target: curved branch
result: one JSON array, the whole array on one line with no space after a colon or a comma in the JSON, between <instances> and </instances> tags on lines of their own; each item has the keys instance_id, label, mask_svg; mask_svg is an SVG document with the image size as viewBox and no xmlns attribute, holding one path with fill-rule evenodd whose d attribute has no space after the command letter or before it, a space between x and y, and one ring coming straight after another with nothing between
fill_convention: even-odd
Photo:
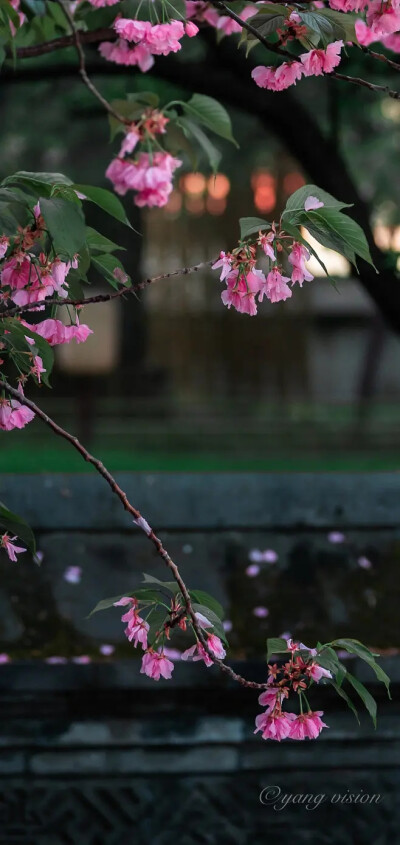
<instances>
[{"instance_id":1,"label":"curved branch","mask_svg":"<svg viewBox=\"0 0 400 845\"><path fill-rule=\"evenodd\" d=\"M157 552L171 572L175 581L178 585L184 600L187 612L190 617L192 626L198 639L199 639L211 660L217 665L220 670L228 675L231 679L247 688L261 690L267 687L267 683L261 684L247 679L238 674L230 667L212 653L209 648L203 632L198 623L191 601L189 591L181 576L178 568L163 545L160 539L135 507L129 501L124 491L120 488L115 479L100 460L88 452L79 440L60 426L34 403L10 385L5 380L0 378L0 387L21 404L29 408L56 434L68 442L71 446L77 450L84 460L91 464L105 480L113 492L119 499L125 510L133 517L134 521L144 532L155 547Z\"/></svg>"}]
</instances>

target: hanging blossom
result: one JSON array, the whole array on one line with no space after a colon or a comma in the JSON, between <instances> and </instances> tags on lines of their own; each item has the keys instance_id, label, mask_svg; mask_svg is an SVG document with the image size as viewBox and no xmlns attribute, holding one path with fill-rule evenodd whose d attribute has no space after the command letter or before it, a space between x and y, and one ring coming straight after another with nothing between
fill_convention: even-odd
<instances>
[{"instance_id":1,"label":"hanging blossom","mask_svg":"<svg viewBox=\"0 0 400 845\"><path fill-rule=\"evenodd\" d=\"M181 160L174 157L169 153L157 150L153 152L140 152L135 156L131 156L139 142L144 141L151 145L157 134L165 134L168 120L162 113L157 110L148 109L144 112L140 120L127 127L125 136L118 156L112 160L106 171L106 175L112 182L116 192L121 195L125 195L129 189L136 192L134 199L135 204L140 207L161 207L166 204L173 187L172 182L174 171L183 164Z\"/></svg>"},{"instance_id":2,"label":"hanging blossom","mask_svg":"<svg viewBox=\"0 0 400 845\"><path fill-rule=\"evenodd\" d=\"M275 664L269 666L268 687L259 697L260 705L266 707L265 711L257 716L255 721L256 727L255 733L261 732L263 738L278 741L286 739L300 740L317 738L324 727L328 727L322 720L323 712L310 710L305 693L312 682L317 683L324 678L332 678L331 673L319 665L313 657L317 655L315 650L311 650L302 644L289 640L288 647L291 653L290 660L280 667ZM300 703L300 714L283 711L283 703L296 695ZM305 702L307 709L306 713L303 708ZM303 655L304 651L308 652L308 656Z\"/></svg>"},{"instance_id":3,"label":"hanging blossom","mask_svg":"<svg viewBox=\"0 0 400 845\"><path fill-rule=\"evenodd\" d=\"M21 324L28 328L45 339L51 346L67 344L74 340L78 343L84 343L93 332L87 325L79 323L79 318L77 317L76 324L65 325L59 320L50 318L33 325L29 324L25 320L21 320Z\"/></svg>"},{"instance_id":4,"label":"hanging blossom","mask_svg":"<svg viewBox=\"0 0 400 845\"><path fill-rule=\"evenodd\" d=\"M332 72L340 63L341 59L340 52L343 46L343 41L337 41L328 45L326 49L315 49L299 56L299 60L283 63L277 67L259 66L253 69L251 76L258 86L273 91L281 91L295 84L303 76L316 76Z\"/></svg>"},{"instance_id":5,"label":"hanging blossom","mask_svg":"<svg viewBox=\"0 0 400 845\"><path fill-rule=\"evenodd\" d=\"M14 541L18 539L17 536L11 537L6 533L0 537L0 547L4 549L7 553L9 558L12 562L17 562L17 555L27 551L24 547L20 547L14 544Z\"/></svg>"},{"instance_id":6,"label":"hanging blossom","mask_svg":"<svg viewBox=\"0 0 400 845\"><path fill-rule=\"evenodd\" d=\"M379 38L393 34L400 30L400 3L396 0L385 2L381 2L381 0L373 0L368 5L366 16L366 21L371 35Z\"/></svg>"},{"instance_id":7,"label":"hanging blossom","mask_svg":"<svg viewBox=\"0 0 400 845\"><path fill-rule=\"evenodd\" d=\"M21 429L34 419L35 414L31 409L21 403L17 400L13 399L0 398L0 430L9 431L16 428ZM22 385L19 384L18 389L22 397L23 395Z\"/></svg>"},{"instance_id":8,"label":"hanging blossom","mask_svg":"<svg viewBox=\"0 0 400 845\"><path fill-rule=\"evenodd\" d=\"M172 52L178 52L181 48L180 41L185 34L192 37L198 34L198 27L192 22L183 23L182 21L172 20L167 23L160 23L153 25L150 21L129 19L118 16L114 22L113 27L119 38L115 44L108 42L102 42L99 46L99 50L103 58L121 65L132 66L137 65L142 72L147 72L154 64L154 55L167 55ZM135 46L131 46L132 42Z\"/></svg>"},{"instance_id":9,"label":"hanging blossom","mask_svg":"<svg viewBox=\"0 0 400 845\"><path fill-rule=\"evenodd\" d=\"M312 281L314 277L307 269L306 262L310 260L310 253L304 245L292 240L287 262L291 265L291 276L286 276L278 262L278 257L283 251L283 243L292 239L283 231L278 230L274 222L269 233L264 233L260 231L256 242L252 244L246 243L231 252L221 252L218 260L212 265L212 269L220 269L220 280L226 283L226 288L221 295L222 302L229 308L233 307L240 313L246 313L252 316L256 315L258 303L263 301L264 296L272 303L284 301L292 296L292 291L289 285L297 283L302 287L304 281ZM273 265L266 276L261 270L256 268L256 253L258 247ZM312 195L305 199L304 209L308 212L322 208L325 204Z\"/></svg>"}]
</instances>

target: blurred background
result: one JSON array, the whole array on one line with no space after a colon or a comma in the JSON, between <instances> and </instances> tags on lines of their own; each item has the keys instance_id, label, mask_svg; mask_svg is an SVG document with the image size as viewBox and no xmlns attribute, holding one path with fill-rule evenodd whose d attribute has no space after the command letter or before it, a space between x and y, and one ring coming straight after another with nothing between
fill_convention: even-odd
<instances>
[{"instance_id":1,"label":"blurred background","mask_svg":"<svg viewBox=\"0 0 400 845\"><path fill-rule=\"evenodd\" d=\"M156 283L136 298L86 308L85 318L95 333L85 345L65 347L58 351L52 391L40 390L41 404L60 421L80 435L114 469L381 469L398 467L400 428L400 349L398 337L387 328L375 303L344 257L319 248L335 284L324 278L314 258L309 264L316 281L294 291L293 299L283 304L261 307L255 320L223 308L218 274L209 270ZM349 86L308 80L289 95L260 94L267 99L267 114L259 115L254 103L247 104L238 86L226 101L240 149L217 139L224 158L215 179L201 159L194 164L186 158L166 209L137 211L129 194L125 206L139 236L89 207L88 221L128 249L121 257L134 281L206 260L237 244L239 216L278 218L289 194L306 182L318 182L310 169L310 156L321 169L319 184L351 202L369 204L371 229L384 266L394 274L400 245L399 180L395 178L400 140L400 105L394 100ZM0 144L0 176L20 169L64 172L77 182L107 185L103 174L119 142L110 145L107 120L75 75L74 54L64 50L6 72L0 95L3 117ZM184 67L179 56L157 62L153 75L138 74L100 62L95 48L87 48L88 67L106 97L113 100L137 89L157 91L163 103L189 94L184 85ZM22 432L11 432L0 448L0 469L14 471L80 469L80 461L35 422ZM211 45L194 38L185 48L190 87L205 92L201 71ZM254 90L246 64L239 71L241 87ZM236 47L222 46L237 75ZM366 287L383 291L382 277L374 275ZM323 145L335 153L317 162ZM386 311L395 314L397 305L386 296ZM355 59L348 72L367 72ZM97 291L102 281L91 276L92 288ZM348 199L349 188L352 179L355 197ZM377 68L386 80L387 67Z\"/></svg>"}]
</instances>

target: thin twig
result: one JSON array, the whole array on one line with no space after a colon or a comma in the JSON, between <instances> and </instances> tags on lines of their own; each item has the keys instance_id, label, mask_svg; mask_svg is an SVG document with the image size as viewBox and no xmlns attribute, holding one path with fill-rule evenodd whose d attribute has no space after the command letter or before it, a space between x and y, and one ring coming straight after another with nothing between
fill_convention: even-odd
<instances>
[{"instance_id":1,"label":"thin twig","mask_svg":"<svg viewBox=\"0 0 400 845\"><path fill-rule=\"evenodd\" d=\"M205 262L200 262L199 264L164 273L135 284L130 287L123 288L113 293L95 295L91 297L80 299L72 299L68 298L60 299L48 299L38 304L37 302L28 304L23 306L15 306L7 309L0 313L0 318L14 317L30 311L37 311L44 304L45 306L58 305L58 306L67 305L79 307L89 304L104 302L116 299L127 294L135 293L144 289L149 285L155 282L177 276L192 274L206 267L210 267L217 259L214 258Z\"/></svg>"},{"instance_id":2,"label":"thin twig","mask_svg":"<svg viewBox=\"0 0 400 845\"><path fill-rule=\"evenodd\" d=\"M107 112L124 125L129 125L131 121L119 114L102 95L88 76L85 64L85 54L80 39L80 33L76 27L73 17L69 10L62 0L57 0L58 5L60 6L72 30L73 40L78 55L79 63L79 72L83 82L88 89L93 95L102 105Z\"/></svg>"},{"instance_id":3,"label":"thin twig","mask_svg":"<svg viewBox=\"0 0 400 845\"><path fill-rule=\"evenodd\" d=\"M365 46L360 46L360 48L365 54L370 56L370 57L385 63L392 68L398 72L400 72L400 64L394 61L385 55L374 51L370 48Z\"/></svg>"},{"instance_id":4,"label":"thin twig","mask_svg":"<svg viewBox=\"0 0 400 845\"><path fill-rule=\"evenodd\" d=\"M171 572L180 590L195 633L213 662L233 680L248 688L260 690L267 688L267 683L261 684L247 679L238 674L230 667L212 653L208 646L207 640L197 620L191 601L189 591L180 574L178 567L171 558L160 539L139 512L129 501L124 491L120 488L115 479L100 460L89 453L76 437L72 435L60 426L33 402L7 383L4 379L0 379L0 387L20 403L28 407L57 435L61 437L77 450L84 460L93 465L99 474L103 477L122 504L124 508L133 518L155 547L157 552Z\"/></svg>"}]
</instances>

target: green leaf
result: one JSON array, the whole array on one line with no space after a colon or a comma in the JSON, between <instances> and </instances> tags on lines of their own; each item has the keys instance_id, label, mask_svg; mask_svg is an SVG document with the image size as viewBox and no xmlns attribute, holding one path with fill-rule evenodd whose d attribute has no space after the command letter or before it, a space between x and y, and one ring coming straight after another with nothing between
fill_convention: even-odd
<instances>
[{"instance_id":1,"label":"green leaf","mask_svg":"<svg viewBox=\"0 0 400 845\"><path fill-rule=\"evenodd\" d=\"M161 633L163 629L165 623L169 617L168 611L162 606L158 605L159 606L154 607L148 615L146 620L149 624L148 639L149 645L153 644L154 639L157 633Z\"/></svg>"},{"instance_id":2,"label":"green leaf","mask_svg":"<svg viewBox=\"0 0 400 845\"><path fill-rule=\"evenodd\" d=\"M372 720L376 729L376 723L377 705L373 697L362 683L355 677L349 672L347 672L347 679L356 691L362 700Z\"/></svg>"},{"instance_id":3,"label":"green leaf","mask_svg":"<svg viewBox=\"0 0 400 845\"><path fill-rule=\"evenodd\" d=\"M182 128L186 137L191 137L195 139L206 155L210 165L215 174L217 172L221 159L221 153L211 142L208 137L198 125L198 124L186 117L180 117L176 123Z\"/></svg>"},{"instance_id":4,"label":"green leaf","mask_svg":"<svg viewBox=\"0 0 400 845\"><path fill-rule=\"evenodd\" d=\"M350 41L358 45L358 41L355 30L355 23L359 16L355 13L348 12L344 13L328 8L328 9L319 9L319 15L327 18L334 24L334 38L338 39L342 38L346 43ZM340 31L344 31L344 36L336 35Z\"/></svg>"},{"instance_id":5,"label":"green leaf","mask_svg":"<svg viewBox=\"0 0 400 845\"><path fill-rule=\"evenodd\" d=\"M274 6L270 6L260 7L258 12L248 20L251 24L262 36L266 37L282 27L287 16L287 9L283 6L274 4ZM242 40L254 39L254 35L243 28L241 35L243 35Z\"/></svg>"},{"instance_id":6,"label":"green leaf","mask_svg":"<svg viewBox=\"0 0 400 845\"><path fill-rule=\"evenodd\" d=\"M11 357L23 372L28 373L32 365L32 361L28 353L35 355L39 355L42 359L46 372L42 374L42 380L49 387L49 378L53 367L54 359L54 354L52 349L48 342L33 330L29 329L11 318L4 320L4 326L7 330L4 340L9 348ZM26 336L34 339L34 345L30 345L26 340Z\"/></svg>"},{"instance_id":7,"label":"green leaf","mask_svg":"<svg viewBox=\"0 0 400 845\"><path fill-rule=\"evenodd\" d=\"M153 576L145 573L143 573L144 583L148 583L154 585L158 585L160 592L169 593L175 596L178 593L180 593L180 589L178 585L175 581L169 582L164 582ZM153 588L156 589L156 587Z\"/></svg>"},{"instance_id":8,"label":"green leaf","mask_svg":"<svg viewBox=\"0 0 400 845\"><path fill-rule=\"evenodd\" d=\"M286 219L293 223L297 223L297 212L305 212L304 206L307 199L311 196L316 197L319 201L324 203L324 209L334 208L339 210L345 207L351 206L334 198L334 197L317 186L312 184L303 186L293 193L288 199L282 215L282 222L286 223Z\"/></svg>"},{"instance_id":9,"label":"green leaf","mask_svg":"<svg viewBox=\"0 0 400 845\"><path fill-rule=\"evenodd\" d=\"M306 27L318 35L318 43L321 38L324 44L335 39L343 39L345 35L344 29L337 24L329 20L318 12L314 12L302 11L300 14L301 20Z\"/></svg>"},{"instance_id":10,"label":"green leaf","mask_svg":"<svg viewBox=\"0 0 400 845\"><path fill-rule=\"evenodd\" d=\"M53 198L49 199L40 197L40 208L55 250L58 256L63 258L72 259L82 248L85 243L86 235L84 217L80 207L73 203L61 198Z\"/></svg>"},{"instance_id":11,"label":"green leaf","mask_svg":"<svg viewBox=\"0 0 400 845\"><path fill-rule=\"evenodd\" d=\"M374 266L370 253L368 244L364 233L361 227L353 219L337 210L321 208L317 210L308 212L309 217L317 227L323 229L326 233L327 229L342 241L341 251L354 265L356 261L349 256L356 254L372 266Z\"/></svg>"},{"instance_id":12,"label":"green leaf","mask_svg":"<svg viewBox=\"0 0 400 845\"><path fill-rule=\"evenodd\" d=\"M0 502L0 529L3 531L8 533L12 536L16 535L27 547L34 556L36 552L36 544L34 535L28 523L19 516L10 511L4 504Z\"/></svg>"},{"instance_id":13,"label":"green leaf","mask_svg":"<svg viewBox=\"0 0 400 845\"><path fill-rule=\"evenodd\" d=\"M365 646L357 640L351 639L339 639L332 642L331 645L346 650L351 653L356 655L367 663L371 667L377 678L385 684L389 698L391 698L389 689L390 683L390 679L388 676L375 660L374 657L378 656L373 653Z\"/></svg>"},{"instance_id":14,"label":"green leaf","mask_svg":"<svg viewBox=\"0 0 400 845\"><path fill-rule=\"evenodd\" d=\"M343 689L343 688L333 681L329 681L339 696L346 701L347 704L354 714L357 721L360 724L357 710L354 704L347 694Z\"/></svg>"},{"instance_id":15,"label":"green leaf","mask_svg":"<svg viewBox=\"0 0 400 845\"><path fill-rule=\"evenodd\" d=\"M288 652L288 646L286 640L282 638L267 638L267 663L273 654L278 654Z\"/></svg>"},{"instance_id":16,"label":"green leaf","mask_svg":"<svg viewBox=\"0 0 400 845\"><path fill-rule=\"evenodd\" d=\"M131 228L133 228L130 223L127 217L123 206L120 200L109 190L102 188L84 185L79 185L75 184L73 187L85 196L89 200L96 204L110 215Z\"/></svg>"},{"instance_id":17,"label":"green leaf","mask_svg":"<svg viewBox=\"0 0 400 845\"><path fill-rule=\"evenodd\" d=\"M204 125L210 130L216 134L230 141L238 146L232 134L232 130L231 121L228 113L224 107L215 99L206 95L194 94L188 102L182 103L183 108L198 122Z\"/></svg>"},{"instance_id":18,"label":"green leaf","mask_svg":"<svg viewBox=\"0 0 400 845\"><path fill-rule=\"evenodd\" d=\"M190 590L189 593L191 599L200 604L201 604L210 609L218 616L221 621L224 617L224 611L222 606L214 597L210 595L206 592L201 590Z\"/></svg>"},{"instance_id":19,"label":"green leaf","mask_svg":"<svg viewBox=\"0 0 400 845\"><path fill-rule=\"evenodd\" d=\"M129 289L131 279L126 273L122 264L116 256L107 252L96 256L92 256L92 264L105 279L116 289L120 288L121 284ZM126 279L122 277L118 280L118 271L125 275Z\"/></svg>"},{"instance_id":20,"label":"green leaf","mask_svg":"<svg viewBox=\"0 0 400 845\"><path fill-rule=\"evenodd\" d=\"M308 213L304 212L302 216L303 221L303 225L309 234L323 246L346 256L349 262L355 265L356 260L354 251L344 244L343 239L326 224L324 222L322 217L318 220L312 216L313 212Z\"/></svg>"},{"instance_id":21,"label":"green leaf","mask_svg":"<svg viewBox=\"0 0 400 845\"><path fill-rule=\"evenodd\" d=\"M125 248L120 246L91 227L86 227L86 242L91 254L104 253L108 253L117 250L125 250Z\"/></svg>"},{"instance_id":22,"label":"green leaf","mask_svg":"<svg viewBox=\"0 0 400 845\"><path fill-rule=\"evenodd\" d=\"M21 185L32 191L35 197L44 196L50 197L53 186L57 184L64 185L72 185L71 180L63 174L59 173L37 172L20 171L5 178L1 184L5 186L12 185Z\"/></svg>"},{"instance_id":23,"label":"green leaf","mask_svg":"<svg viewBox=\"0 0 400 845\"><path fill-rule=\"evenodd\" d=\"M268 228L271 228L270 224L266 221L260 218L256 217L245 217L239 219L240 229L240 236L241 240L242 240L252 234L257 233L261 230Z\"/></svg>"},{"instance_id":24,"label":"green leaf","mask_svg":"<svg viewBox=\"0 0 400 845\"><path fill-rule=\"evenodd\" d=\"M86 618L90 618L94 613L104 610L108 609L114 605L119 600L124 597L132 597L136 596L136 592L125 592L125 593L109 598L104 599L100 601L96 605Z\"/></svg>"},{"instance_id":25,"label":"green leaf","mask_svg":"<svg viewBox=\"0 0 400 845\"><path fill-rule=\"evenodd\" d=\"M220 618L207 606L196 602L192 604L193 610L204 615L213 626L213 631L209 633L216 633L219 638L227 645L228 645L225 632Z\"/></svg>"}]
</instances>

